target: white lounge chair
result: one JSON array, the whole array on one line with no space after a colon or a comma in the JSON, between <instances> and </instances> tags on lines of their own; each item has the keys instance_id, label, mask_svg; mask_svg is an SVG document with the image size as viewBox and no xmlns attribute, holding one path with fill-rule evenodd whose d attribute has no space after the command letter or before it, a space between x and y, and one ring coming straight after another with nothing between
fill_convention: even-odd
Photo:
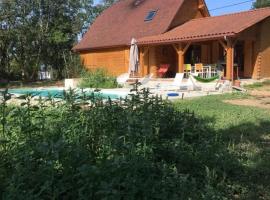
<instances>
[{"instance_id":1,"label":"white lounge chair","mask_svg":"<svg viewBox=\"0 0 270 200\"><path fill-rule=\"evenodd\" d=\"M191 76L190 74L189 78L191 81L194 87L194 90L201 90L202 88L202 87L197 81L192 74Z\"/></svg>"},{"instance_id":2,"label":"white lounge chair","mask_svg":"<svg viewBox=\"0 0 270 200\"><path fill-rule=\"evenodd\" d=\"M177 73L172 84L161 84L159 83L156 87L156 89L167 90L193 90L194 86L192 80L191 82L190 77L187 82L183 82L184 77L184 73Z\"/></svg>"},{"instance_id":3,"label":"white lounge chair","mask_svg":"<svg viewBox=\"0 0 270 200\"><path fill-rule=\"evenodd\" d=\"M152 79L153 75L154 74L150 74L144 77L140 80L139 79L139 83L141 83L141 85L147 85L145 84L150 83L148 82Z\"/></svg>"},{"instance_id":4,"label":"white lounge chair","mask_svg":"<svg viewBox=\"0 0 270 200\"><path fill-rule=\"evenodd\" d=\"M121 74L121 75L117 77L117 81L118 85L124 86L123 85L129 80L130 76L129 73L124 73L126 74Z\"/></svg>"},{"instance_id":5,"label":"white lounge chair","mask_svg":"<svg viewBox=\"0 0 270 200\"><path fill-rule=\"evenodd\" d=\"M147 75L138 81L138 83L140 83L139 87L137 88L141 89L146 88L150 88L148 83L150 82L153 77L153 74L149 74Z\"/></svg>"}]
</instances>

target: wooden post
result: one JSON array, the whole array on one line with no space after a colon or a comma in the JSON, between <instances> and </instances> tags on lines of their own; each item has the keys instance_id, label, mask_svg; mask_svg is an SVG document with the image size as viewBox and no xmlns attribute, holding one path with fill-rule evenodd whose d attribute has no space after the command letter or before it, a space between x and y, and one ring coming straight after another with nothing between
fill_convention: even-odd
<instances>
[{"instance_id":1,"label":"wooden post","mask_svg":"<svg viewBox=\"0 0 270 200\"><path fill-rule=\"evenodd\" d=\"M183 45L181 42L178 46L178 72L180 73L184 73L184 50Z\"/></svg>"},{"instance_id":2,"label":"wooden post","mask_svg":"<svg viewBox=\"0 0 270 200\"><path fill-rule=\"evenodd\" d=\"M177 45L173 45L173 46L176 51L178 55L178 73L184 73L184 57L186 52L190 46L191 44L191 42L190 42L186 44L186 46L183 45L183 43L181 43Z\"/></svg>"},{"instance_id":3,"label":"wooden post","mask_svg":"<svg viewBox=\"0 0 270 200\"><path fill-rule=\"evenodd\" d=\"M233 82L234 74L234 68L233 70L234 66L234 46L231 40L228 40L227 44L227 48L226 63L226 79L228 80L232 80Z\"/></svg>"},{"instance_id":4,"label":"wooden post","mask_svg":"<svg viewBox=\"0 0 270 200\"><path fill-rule=\"evenodd\" d=\"M189 47L190 47L191 43L189 43L185 46L181 43L177 45L173 45L173 46L176 51L178 55L178 70L176 70L180 73L184 73L184 56Z\"/></svg>"},{"instance_id":5,"label":"wooden post","mask_svg":"<svg viewBox=\"0 0 270 200\"><path fill-rule=\"evenodd\" d=\"M140 54L139 59L140 63L139 61L140 64L139 65L139 76L143 77L144 75L144 51L143 46L140 50Z\"/></svg>"},{"instance_id":6,"label":"wooden post","mask_svg":"<svg viewBox=\"0 0 270 200\"><path fill-rule=\"evenodd\" d=\"M235 39L234 43L232 39L227 39L227 44L221 40L219 40L219 43L222 45L226 52L226 79L229 80L233 81L234 77L234 48L236 41Z\"/></svg>"}]
</instances>

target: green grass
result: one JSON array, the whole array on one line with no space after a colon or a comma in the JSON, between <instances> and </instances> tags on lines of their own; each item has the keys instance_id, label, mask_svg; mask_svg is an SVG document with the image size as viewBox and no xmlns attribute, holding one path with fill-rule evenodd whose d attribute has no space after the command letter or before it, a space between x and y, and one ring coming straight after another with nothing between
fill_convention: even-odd
<instances>
[{"instance_id":1,"label":"green grass","mask_svg":"<svg viewBox=\"0 0 270 200\"><path fill-rule=\"evenodd\" d=\"M262 82L258 82L250 85L245 85L244 88L247 89L251 90L261 88L265 86L269 86L270 84L270 80L266 80Z\"/></svg>"},{"instance_id":2,"label":"green grass","mask_svg":"<svg viewBox=\"0 0 270 200\"><path fill-rule=\"evenodd\" d=\"M211 96L190 100L179 101L174 104L177 109L188 109L195 112L204 121L218 133L220 134L225 145L231 154L238 162L238 167L234 169L237 171L237 176L229 178L232 183L232 185L240 187L243 193L241 195L237 194L235 199L270 199L270 162L269 158L270 154L270 110L260 109L260 108L232 105L222 102L226 99L244 98L248 98L250 97L239 94L234 94L230 95Z\"/></svg>"}]
</instances>

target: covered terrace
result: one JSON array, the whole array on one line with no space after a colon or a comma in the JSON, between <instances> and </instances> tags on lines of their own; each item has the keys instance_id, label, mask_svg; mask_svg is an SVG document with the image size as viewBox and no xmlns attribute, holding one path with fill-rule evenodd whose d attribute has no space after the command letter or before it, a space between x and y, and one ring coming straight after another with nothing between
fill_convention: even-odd
<instances>
[{"instance_id":1,"label":"covered terrace","mask_svg":"<svg viewBox=\"0 0 270 200\"><path fill-rule=\"evenodd\" d=\"M259 34L262 28L263 21L270 17L270 9L261 9L257 10L213 17L194 19L163 34L142 38L137 41L140 48L140 63L141 69L140 74L144 75L148 73L152 73L156 75L161 64L169 64L171 69L168 71L176 73L184 73L186 70L186 66L192 66L201 63L205 66L215 66L219 65L224 66L223 75L228 80L234 80L237 78L247 78L260 79L260 44L264 40Z\"/></svg>"}]
</instances>

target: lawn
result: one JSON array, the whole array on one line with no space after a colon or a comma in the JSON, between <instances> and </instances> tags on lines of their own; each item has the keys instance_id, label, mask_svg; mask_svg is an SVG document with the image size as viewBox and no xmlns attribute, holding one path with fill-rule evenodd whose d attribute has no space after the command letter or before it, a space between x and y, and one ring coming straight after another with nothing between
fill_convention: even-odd
<instances>
[{"instance_id":1,"label":"lawn","mask_svg":"<svg viewBox=\"0 0 270 200\"><path fill-rule=\"evenodd\" d=\"M189 100L179 101L175 103L175 107L180 110L183 109L187 109L195 112L195 115L199 116L201 120L205 122L216 132L220 134L223 139L224 144L228 149L231 155L239 165L234 170L238 172L235 176L227 177L230 179L232 187L235 187L235 199L270 199L270 162L269 158L270 154L270 110L263 109L254 107L231 105L223 102L223 100L236 99L243 99L250 98L250 96L239 94L231 94L233 95L210 96ZM239 190L241 190L241 194L239 194Z\"/></svg>"}]
</instances>

